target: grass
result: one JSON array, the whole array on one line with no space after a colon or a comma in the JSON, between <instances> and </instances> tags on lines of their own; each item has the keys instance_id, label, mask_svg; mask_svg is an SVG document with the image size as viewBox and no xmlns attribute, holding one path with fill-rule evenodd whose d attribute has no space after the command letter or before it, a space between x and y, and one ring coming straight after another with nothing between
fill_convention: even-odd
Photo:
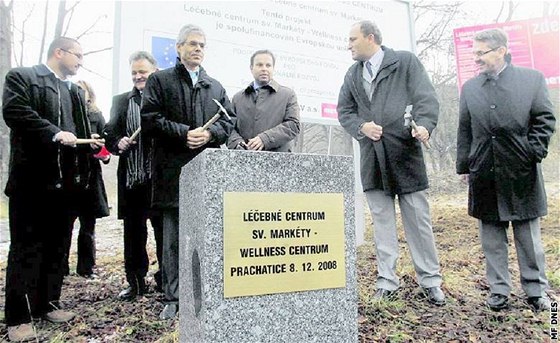
<instances>
[{"instance_id":1,"label":"grass","mask_svg":"<svg viewBox=\"0 0 560 343\"><path fill-rule=\"evenodd\" d=\"M443 289L447 296L447 304L442 307L435 307L427 303L417 283L402 229L399 234L400 254L397 271L402 283L394 301L374 301L376 273L376 261L371 220L367 218L366 243L357 249L358 304L359 342L547 342L550 325L547 313L535 314L529 308L519 284L519 273L512 239L509 263L514 287L508 311L492 312L485 305L488 288L484 272L484 260L479 242L476 221L466 215L466 200L464 194L450 195L432 195L432 219L444 282ZM98 245L104 240L108 246L98 252L98 279L88 280L71 274L65 281L62 298L67 306L77 311L79 315L72 323L55 325L41 321L36 322L38 340L52 342L146 342L179 343L178 321L162 322L157 317L163 307L161 295L151 292L137 302L124 303L114 299L125 283L122 264L121 225L112 218L99 222ZM554 192L549 200L549 214L542 222L542 235L547 261L547 272L551 288L551 296L556 299L560 285L560 225L559 194ZM1 261L0 270L0 321L3 317L5 262ZM0 341L7 338L5 326L0 326ZM150 243L150 260L154 260L153 242ZM149 278L155 271L156 265L150 265ZM75 255L71 257L72 271L75 266Z\"/></svg>"},{"instance_id":2,"label":"grass","mask_svg":"<svg viewBox=\"0 0 560 343\"><path fill-rule=\"evenodd\" d=\"M359 328L361 342L438 342L442 341L463 342L547 342L550 326L547 313L535 314L530 310L519 284L519 274L511 230L509 230L510 246L509 266L514 286L509 311L493 312L484 305L489 289L485 277L485 263L478 236L477 222L466 215L466 200L463 194L436 196L431 200L433 225L443 277L443 289L447 296L447 304L442 307L430 306L422 297L401 228L399 233L400 253L398 264L398 274L401 279L401 287L396 301L371 304L371 297L375 290L375 256L370 232L366 233L367 243L358 249L359 312L361 320ZM551 288L550 295L556 299L560 282L560 270L559 259L560 235L558 194L554 194L549 200L549 214L542 222L542 235L547 261L547 272ZM368 224L368 231L374 229Z\"/></svg>"}]
</instances>

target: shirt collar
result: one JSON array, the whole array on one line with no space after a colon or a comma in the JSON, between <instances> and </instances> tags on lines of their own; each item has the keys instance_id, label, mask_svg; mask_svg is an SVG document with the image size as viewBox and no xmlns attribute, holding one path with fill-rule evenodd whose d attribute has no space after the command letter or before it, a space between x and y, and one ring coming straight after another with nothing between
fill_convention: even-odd
<instances>
[{"instance_id":1,"label":"shirt collar","mask_svg":"<svg viewBox=\"0 0 560 343\"><path fill-rule=\"evenodd\" d=\"M498 80L500 76L501 73L507 68L508 64L507 62L506 62L499 71L495 74L485 73L486 80Z\"/></svg>"},{"instance_id":2,"label":"shirt collar","mask_svg":"<svg viewBox=\"0 0 560 343\"><path fill-rule=\"evenodd\" d=\"M246 88L246 92L249 93L258 89L263 88L268 88L276 92L278 92L280 85L273 79L268 83L264 85L260 85L260 86L254 81Z\"/></svg>"},{"instance_id":3,"label":"shirt collar","mask_svg":"<svg viewBox=\"0 0 560 343\"><path fill-rule=\"evenodd\" d=\"M186 69L188 72L190 76L192 81L193 81L193 85L197 83L199 77L200 69L198 66L194 71L189 69Z\"/></svg>"},{"instance_id":4,"label":"shirt collar","mask_svg":"<svg viewBox=\"0 0 560 343\"><path fill-rule=\"evenodd\" d=\"M497 72L496 76L498 76L505 70L508 65L507 61L506 63L504 63L503 67Z\"/></svg>"},{"instance_id":5,"label":"shirt collar","mask_svg":"<svg viewBox=\"0 0 560 343\"><path fill-rule=\"evenodd\" d=\"M253 81L253 88L254 90L258 90L258 89L263 87L267 85L269 84L267 83L268 84L263 84L261 85L256 82L257 81Z\"/></svg>"},{"instance_id":6,"label":"shirt collar","mask_svg":"<svg viewBox=\"0 0 560 343\"><path fill-rule=\"evenodd\" d=\"M373 54L368 61L364 61L363 64L363 78L370 82L374 79L376 75L379 70L385 54L383 50L384 49L379 48L377 52ZM371 66L373 77L370 77L369 73L365 67L365 63L369 61L371 64Z\"/></svg>"},{"instance_id":7,"label":"shirt collar","mask_svg":"<svg viewBox=\"0 0 560 343\"><path fill-rule=\"evenodd\" d=\"M49 64L44 64L47 69L52 73L53 73L56 78L62 82L65 83L69 91L71 89L72 83L70 80L66 79L62 79L47 65Z\"/></svg>"}]
</instances>

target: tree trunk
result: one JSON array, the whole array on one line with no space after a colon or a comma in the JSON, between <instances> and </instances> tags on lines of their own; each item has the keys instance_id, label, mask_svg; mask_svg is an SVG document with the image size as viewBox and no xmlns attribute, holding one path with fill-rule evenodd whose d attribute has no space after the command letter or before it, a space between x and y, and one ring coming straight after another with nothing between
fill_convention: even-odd
<instances>
[{"instance_id":1,"label":"tree trunk","mask_svg":"<svg viewBox=\"0 0 560 343\"><path fill-rule=\"evenodd\" d=\"M12 45L13 35L12 30L12 21L13 1L8 2L7 5L4 1L0 1L0 90L4 90L4 81L6 73L11 69ZM9 157L9 131L3 119L3 116L0 116L0 195L1 193L0 200L5 197L3 191L7 180ZM0 97L0 110L2 106L2 100Z\"/></svg>"},{"instance_id":2,"label":"tree trunk","mask_svg":"<svg viewBox=\"0 0 560 343\"><path fill-rule=\"evenodd\" d=\"M41 41L40 51L38 57L38 64L42 62L43 61L42 57L45 45L47 29L48 15L49 0L47 0L45 4L45 9L43 23L43 31Z\"/></svg>"},{"instance_id":3,"label":"tree trunk","mask_svg":"<svg viewBox=\"0 0 560 343\"><path fill-rule=\"evenodd\" d=\"M62 0L59 2L58 13L57 22L56 22L54 38L55 39L61 36L63 31L64 23L66 15L66 0Z\"/></svg>"}]
</instances>

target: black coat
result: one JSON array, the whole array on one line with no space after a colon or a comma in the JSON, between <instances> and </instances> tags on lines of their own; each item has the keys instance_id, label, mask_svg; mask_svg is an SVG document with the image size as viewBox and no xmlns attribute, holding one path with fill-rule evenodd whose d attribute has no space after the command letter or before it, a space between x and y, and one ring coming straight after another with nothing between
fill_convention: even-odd
<instances>
[{"instance_id":1,"label":"black coat","mask_svg":"<svg viewBox=\"0 0 560 343\"><path fill-rule=\"evenodd\" d=\"M15 192L41 190L51 190L62 189L67 185L62 179L62 171L59 157L63 148L59 143L53 141L55 134L61 131L59 127L60 114L59 93L59 82L54 74L44 65L38 65L33 67L14 68L7 73L4 86L2 110L5 122L10 129L11 153L9 172L9 176L5 192L9 196ZM76 127L76 137L81 138L90 138L90 127L87 118L84 92L76 85L72 83L71 90L73 105L73 121ZM90 179L90 157L93 152L88 143L76 147L77 157L72 168L79 177L74 178L80 187L86 187L85 182Z\"/></svg>"},{"instance_id":2,"label":"black coat","mask_svg":"<svg viewBox=\"0 0 560 343\"><path fill-rule=\"evenodd\" d=\"M456 169L458 174L469 174L469 215L487 221L502 221L523 220L541 217L547 213L546 198L540 164L541 160L546 157L549 142L555 128L555 117L544 78L540 72L510 65L504 69L497 80L480 75L466 82L463 87L460 102L460 114L457 138L457 156Z\"/></svg>"},{"instance_id":3,"label":"black coat","mask_svg":"<svg viewBox=\"0 0 560 343\"><path fill-rule=\"evenodd\" d=\"M105 128L106 148L113 154L119 156L117 174L118 190L118 219L124 219L128 214L132 215L143 209L129 208L126 190L127 160L129 155L128 150L120 154L118 147L118 143L122 138L127 136L127 119L129 102L132 98L139 106L141 103L141 94L135 87L133 90L114 96L111 109L111 117ZM143 138L142 142L145 146L143 150L145 160L152 158L149 149L147 140ZM134 199L133 204L145 203L148 208L150 194L146 194L146 198L142 200L138 199ZM139 145L132 145L130 149L137 149ZM134 196L139 196L136 192Z\"/></svg>"},{"instance_id":4,"label":"black coat","mask_svg":"<svg viewBox=\"0 0 560 343\"><path fill-rule=\"evenodd\" d=\"M382 46L385 55L375 80L375 90L370 102L362 83L363 64L359 61L350 67L346 74L340 91L337 108L339 122L350 135L358 140L359 125L372 120L383 127L383 136L378 142L367 138L360 139L361 178L364 191L375 189L382 190L389 195L410 193L427 189L429 185L424 161L421 143L411 135L410 129L404 128L404 113L407 105L413 105L412 114L418 126L424 126L430 134L436 125L439 113L439 105L435 91L425 70L418 58L408 51L396 51Z\"/></svg>"},{"instance_id":5,"label":"black coat","mask_svg":"<svg viewBox=\"0 0 560 343\"><path fill-rule=\"evenodd\" d=\"M85 200L79 214L90 214L96 218L99 218L109 216L109 210L106 191L102 175L102 169L100 161L91 155L90 160L91 173L90 176L89 188L84 195ZM91 128L91 133L103 136L103 131L105 124L104 118L101 112L92 110L87 113Z\"/></svg>"},{"instance_id":6,"label":"black coat","mask_svg":"<svg viewBox=\"0 0 560 343\"><path fill-rule=\"evenodd\" d=\"M179 178L182 167L206 148L218 148L225 143L233 128L233 121L222 117L208 129L213 137L204 147L194 150L189 149L186 144L186 139L188 131L202 126L216 114L219 110L218 106L212 99L219 101L228 112L230 116L234 116L231 105L225 90L219 82L206 74L205 70L201 66L197 83L193 86L190 76L182 64L178 61L176 67L156 72L150 75L144 90L141 113L142 119L141 123L143 133L153 139L152 182L152 207L157 208L178 208L179 184Z\"/></svg>"}]
</instances>

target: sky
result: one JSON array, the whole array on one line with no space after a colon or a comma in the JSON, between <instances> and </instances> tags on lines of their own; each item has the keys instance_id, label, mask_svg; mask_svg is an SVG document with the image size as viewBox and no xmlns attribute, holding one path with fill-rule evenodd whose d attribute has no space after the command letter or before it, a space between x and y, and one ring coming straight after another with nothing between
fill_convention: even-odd
<instances>
[{"instance_id":1,"label":"sky","mask_svg":"<svg viewBox=\"0 0 560 343\"><path fill-rule=\"evenodd\" d=\"M85 80L91 83L97 95L97 103L104 115L108 120L113 92L112 88L113 68L113 51L109 50L97 53L87 54L89 52L113 46L114 14L115 2L107 0L103 1L84 0L76 7L70 23L69 29L66 35L74 37L82 33L95 23L89 33L80 38L83 50L87 55L84 58L84 66L77 75L72 78L72 81ZM47 1L25 1L19 0L14 3L15 42L14 57L19 60L23 50L23 66L29 66L37 64L40 43L43 31L44 9ZM471 14L464 19L466 26L489 23L496 17L501 5L501 1L468 1L466 7ZM542 16L542 3L535 1L521 1L516 12L515 20L527 19ZM58 1L49 0L48 24L46 46L52 40L58 4ZM22 34L21 27L26 17L27 19L24 27L25 41L23 48L20 43ZM128 25L135 25L135 18L125 18ZM68 0L67 7L71 6L75 1ZM131 80L121 80L121 82L129 82L132 88Z\"/></svg>"}]
</instances>

